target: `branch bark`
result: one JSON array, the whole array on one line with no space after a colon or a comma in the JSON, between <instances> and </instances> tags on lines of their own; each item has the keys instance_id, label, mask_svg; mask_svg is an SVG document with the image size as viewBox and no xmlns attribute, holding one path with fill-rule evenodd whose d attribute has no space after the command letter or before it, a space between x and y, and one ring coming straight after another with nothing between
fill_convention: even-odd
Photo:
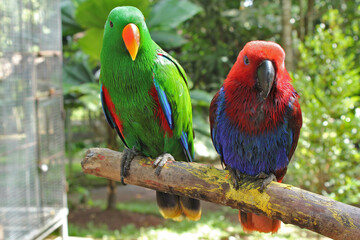
<instances>
[{"instance_id":1,"label":"branch bark","mask_svg":"<svg viewBox=\"0 0 360 240\"><path fill-rule=\"evenodd\" d=\"M126 183L161 191L195 198L238 209L263 215L308 229L334 239L359 239L360 233L360 209L355 207L338 202L317 194L313 193L285 184L272 182L263 193L259 193L260 182L251 178L243 179L239 189L235 190L232 186L231 179L228 171L219 170L209 165L183 162L168 162L157 177L153 168L153 159L138 156L132 161L129 176L124 179ZM120 160L123 153L101 148L93 148L88 150L82 164L83 172L117 181L120 181Z\"/></svg>"}]
</instances>

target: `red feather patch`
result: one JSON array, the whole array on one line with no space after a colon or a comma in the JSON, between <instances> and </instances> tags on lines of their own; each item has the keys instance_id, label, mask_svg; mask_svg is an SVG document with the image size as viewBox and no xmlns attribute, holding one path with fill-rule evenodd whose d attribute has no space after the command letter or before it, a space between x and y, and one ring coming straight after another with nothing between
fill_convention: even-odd
<instances>
[{"instance_id":1,"label":"red feather patch","mask_svg":"<svg viewBox=\"0 0 360 240\"><path fill-rule=\"evenodd\" d=\"M239 210L239 220L245 232L248 233L255 231L266 233L276 233L279 229L281 225L281 221L280 220L270 219L269 217L265 216L261 216L257 215L254 213L243 213ZM246 217L241 215L246 214Z\"/></svg>"},{"instance_id":2,"label":"red feather patch","mask_svg":"<svg viewBox=\"0 0 360 240\"><path fill-rule=\"evenodd\" d=\"M154 117L158 119L159 119L159 124L164 131L164 136L167 132L168 134L168 136L171 137L173 136L173 132L169 125L167 121L164 113L162 109L159 101L158 94L154 85L149 91L149 94L153 99L156 105L156 106L153 111L154 113Z\"/></svg>"},{"instance_id":3,"label":"red feather patch","mask_svg":"<svg viewBox=\"0 0 360 240\"><path fill-rule=\"evenodd\" d=\"M105 102L105 103L109 110L112 118L114 119L115 123L119 130L122 136L124 136L123 133L123 127L122 123L120 119L116 113L115 107L108 92L108 91L104 85L103 84L102 89L104 94Z\"/></svg>"},{"instance_id":4,"label":"red feather patch","mask_svg":"<svg viewBox=\"0 0 360 240\"><path fill-rule=\"evenodd\" d=\"M288 80L283 80L278 77L276 84L276 91L273 87L266 101L262 104L257 100L255 91L251 88L241 86L241 82L237 81L225 80L224 85L224 89L226 93L226 111L230 119L243 130L249 133L250 132L256 134L265 132L274 128L279 124L283 122L283 117L290 98L293 94L294 90L292 86ZM263 112L263 120L257 124L255 119L258 117L255 113L259 112Z\"/></svg>"}]
</instances>

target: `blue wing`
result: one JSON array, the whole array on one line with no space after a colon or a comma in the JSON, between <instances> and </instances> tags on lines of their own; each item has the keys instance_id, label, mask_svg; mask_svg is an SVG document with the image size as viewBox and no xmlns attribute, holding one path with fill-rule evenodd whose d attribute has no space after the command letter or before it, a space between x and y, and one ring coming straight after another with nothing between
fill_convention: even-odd
<instances>
[{"instance_id":1,"label":"blue wing","mask_svg":"<svg viewBox=\"0 0 360 240\"><path fill-rule=\"evenodd\" d=\"M172 130L174 128L173 124L172 115L172 111L171 106L167 98L165 91L161 88L159 84L156 80L154 74L153 76L153 80L155 88L157 92L159 101L162 109L163 111L168 124Z\"/></svg>"},{"instance_id":2,"label":"blue wing","mask_svg":"<svg viewBox=\"0 0 360 240\"><path fill-rule=\"evenodd\" d=\"M210 113L209 117L211 130L211 136L213 144L221 159L221 163L224 164L222 148L221 144L219 143L217 138L218 124L219 118L218 120L219 113L224 107L224 95L223 86L215 95L211 103L209 113Z\"/></svg>"}]
</instances>

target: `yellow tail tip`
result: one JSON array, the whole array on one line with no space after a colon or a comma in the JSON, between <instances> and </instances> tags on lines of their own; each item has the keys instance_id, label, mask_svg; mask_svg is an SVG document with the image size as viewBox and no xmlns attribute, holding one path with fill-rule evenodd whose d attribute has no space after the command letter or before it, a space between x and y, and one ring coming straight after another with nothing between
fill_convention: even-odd
<instances>
[{"instance_id":1,"label":"yellow tail tip","mask_svg":"<svg viewBox=\"0 0 360 240\"><path fill-rule=\"evenodd\" d=\"M181 221L182 213L182 212L179 206L178 205L174 208L161 208L159 209L162 216L166 219L172 219L176 221ZM176 220L179 219L181 220Z\"/></svg>"},{"instance_id":2,"label":"yellow tail tip","mask_svg":"<svg viewBox=\"0 0 360 240\"><path fill-rule=\"evenodd\" d=\"M184 206L182 202L180 202L181 204L182 209L183 213L186 217L188 219L193 221L197 221L200 220L202 212L201 209L197 209L195 210L189 209L185 207Z\"/></svg>"}]
</instances>

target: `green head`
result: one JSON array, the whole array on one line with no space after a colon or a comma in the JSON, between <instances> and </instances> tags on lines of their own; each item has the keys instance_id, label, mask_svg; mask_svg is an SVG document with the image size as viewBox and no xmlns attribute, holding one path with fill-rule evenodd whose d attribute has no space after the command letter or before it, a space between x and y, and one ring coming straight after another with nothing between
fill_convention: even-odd
<instances>
[{"instance_id":1,"label":"green head","mask_svg":"<svg viewBox=\"0 0 360 240\"><path fill-rule=\"evenodd\" d=\"M109 15L105 24L104 34L103 41L103 46L101 54L102 59L104 54L109 55L120 54L125 56L133 61L135 61L138 53L152 41L149 32L145 23L145 18L139 9L129 6L125 6L123 7L117 7L112 10Z\"/></svg>"}]
</instances>

